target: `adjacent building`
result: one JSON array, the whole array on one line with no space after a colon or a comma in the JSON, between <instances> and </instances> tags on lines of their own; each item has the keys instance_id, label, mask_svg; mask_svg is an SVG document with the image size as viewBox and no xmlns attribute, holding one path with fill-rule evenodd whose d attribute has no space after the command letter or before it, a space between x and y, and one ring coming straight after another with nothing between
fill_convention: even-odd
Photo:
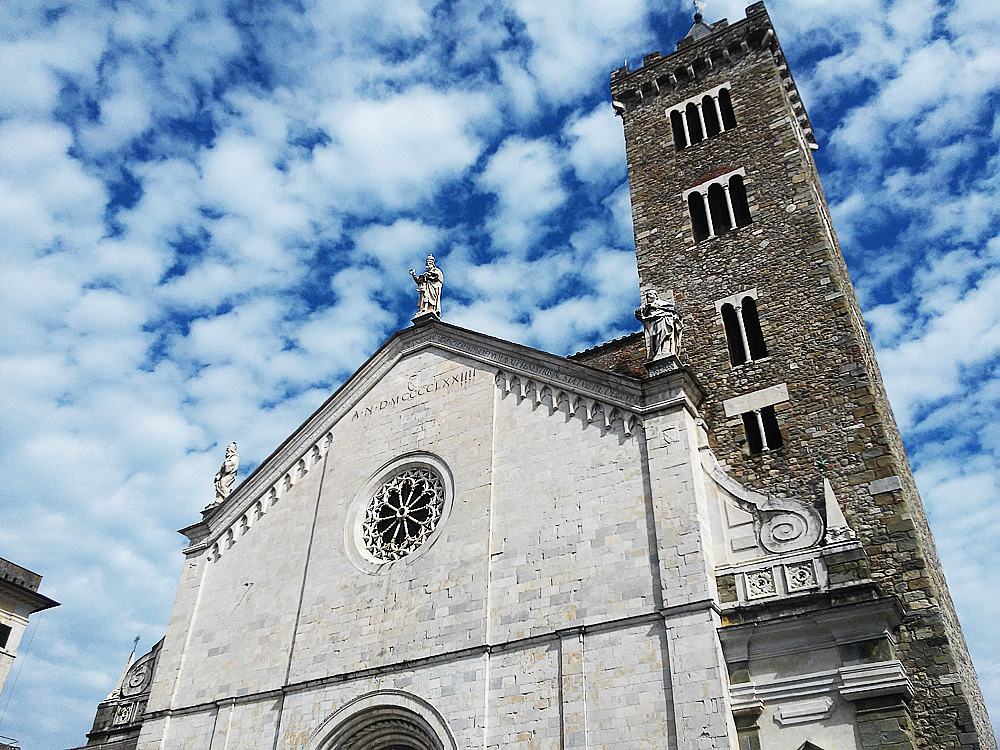
<instances>
[{"instance_id":1,"label":"adjacent building","mask_svg":"<svg viewBox=\"0 0 1000 750\"><path fill-rule=\"evenodd\" d=\"M38 612L57 606L59 603L37 592L43 577L0 557L0 693L2 693L11 670L30 616Z\"/></svg>"}]
</instances>

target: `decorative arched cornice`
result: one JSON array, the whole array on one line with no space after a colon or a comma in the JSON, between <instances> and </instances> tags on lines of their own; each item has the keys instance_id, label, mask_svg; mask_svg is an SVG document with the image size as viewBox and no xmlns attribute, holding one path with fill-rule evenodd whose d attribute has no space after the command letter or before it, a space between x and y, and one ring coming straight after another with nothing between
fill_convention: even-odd
<instances>
[{"instance_id":1,"label":"decorative arched cornice","mask_svg":"<svg viewBox=\"0 0 1000 750\"><path fill-rule=\"evenodd\" d=\"M258 501L263 514L307 471L322 459L334 441L337 423L354 408L389 371L404 358L427 348L465 357L492 370L502 366L505 371L526 375L534 380L572 391L585 399L613 406L638 408L642 401L642 385L635 379L601 370L552 354L464 329L434 319L396 332L321 406L241 483L226 500L206 514L202 521L180 530L192 541L186 552L191 554L216 544L221 555L225 553L227 532L232 531L236 540L244 531L242 517L247 516L247 528L252 527Z\"/></svg>"},{"instance_id":2,"label":"decorative arched cornice","mask_svg":"<svg viewBox=\"0 0 1000 750\"><path fill-rule=\"evenodd\" d=\"M515 374L501 369L497 371L496 382L504 395L513 391L522 399L530 396L536 405L540 405L548 396L553 411L558 410L565 404L570 415L580 414L586 423L598 422L608 431L616 424L621 424L625 436L630 436L637 427L641 427L641 421L637 415L626 409L576 392L570 389L546 383L524 375Z\"/></svg>"}]
</instances>

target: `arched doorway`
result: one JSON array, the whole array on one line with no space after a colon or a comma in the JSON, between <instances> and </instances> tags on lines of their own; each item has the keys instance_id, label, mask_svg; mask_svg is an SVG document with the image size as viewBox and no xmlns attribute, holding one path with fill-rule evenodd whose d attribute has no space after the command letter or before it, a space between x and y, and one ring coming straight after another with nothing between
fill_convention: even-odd
<instances>
[{"instance_id":1,"label":"arched doorway","mask_svg":"<svg viewBox=\"0 0 1000 750\"><path fill-rule=\"evenodd\" d=\"M345 705L327 719L315 733L308 747L317 750L456 750L456 745L442 717L425 701L415 696L399 691L380 691L359 697Z\"/></svg>"}]
</instances>

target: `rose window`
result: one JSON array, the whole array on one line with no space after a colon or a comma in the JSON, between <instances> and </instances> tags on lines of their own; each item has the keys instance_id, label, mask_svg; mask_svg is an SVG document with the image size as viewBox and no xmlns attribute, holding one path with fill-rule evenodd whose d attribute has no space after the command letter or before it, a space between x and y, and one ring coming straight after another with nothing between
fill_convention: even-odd
<instances>
[{"instance_id":1,"label":"rose window","mask_svg":"<svg viewBox=\"0 0 1000 750\"><path fill-rule=\"evenodd\" d=\"M379 561L390 562L400 559L413 552L425 542L434 530L441 518L445 502L444 486L440 477L429 468L408 468L399 472L383 483L375 493L366 511L362 524L362 540L367 551Z\"/></svg>"}]
</instances>

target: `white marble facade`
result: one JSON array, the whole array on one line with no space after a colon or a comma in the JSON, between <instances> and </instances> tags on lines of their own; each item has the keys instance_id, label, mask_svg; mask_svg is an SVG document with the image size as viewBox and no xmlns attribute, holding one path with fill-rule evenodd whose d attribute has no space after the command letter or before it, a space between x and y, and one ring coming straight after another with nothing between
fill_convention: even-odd
<instances>
[{"instance_id":1,"label":"white marble facade","mask_svg":"<svg viewBox=\"0 0 1000 750\"><path fill-rule=\"evenodd\" d=\"M853 673L840 657L842 644L879 638L892 617L872 607L862 625L811 619L803 627L719 637L725 613L753 598L783 598L830 585L815 517L799 518L800 546L774 553L761 545L763 530L798 511L740 487L713 461L696 410L701 393L682 371L642 383L430 320L398 333L224 502L186 532L192 540L156 672L139 748L168 748L506 748L739 748L737 718L759 714L763 739L781 739L774 747L856 747L851 688L905 690L905 677L892 661ZM422 466L441 476L444 498L436 524L412 554L385 563L367 551L361 529L370 498L397 469ZM729 682L733 667L753 661L756 682ZM722 601L716 581L721 574L736 580L736 601Z\"/></svg>"}]
</instances>

